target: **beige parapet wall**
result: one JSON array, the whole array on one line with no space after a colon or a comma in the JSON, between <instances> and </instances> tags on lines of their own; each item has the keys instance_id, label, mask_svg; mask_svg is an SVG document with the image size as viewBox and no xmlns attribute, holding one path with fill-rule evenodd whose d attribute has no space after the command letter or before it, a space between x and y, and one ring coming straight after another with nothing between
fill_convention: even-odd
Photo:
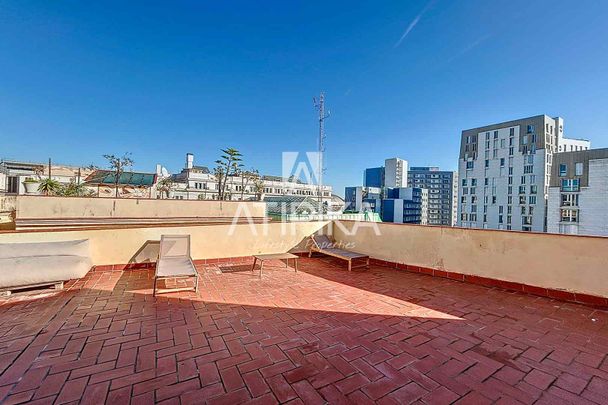
<instances>
[{"instance_id":1,"label":"beige parapet wall","mask_svg":"<svg viewBox=\"0 0 608 405\"><path fill-rule=\"evenodd\" d=\"M232 218L237 212L241 216L246 216L245 207L252 217L265 217L265 202L249 202L211 201L160 199L108 198L53 197L49 196L18 196L16 203L16 219L34 219L49 218L58 219L107 217L118 218L172 218L195 217L211 217Z\"/></svg>"},{"instance_id":2,"label":"beige parapet wall","mask_svg":"<svg viewBox=\"0 0 608 405\"><path fill-rule=\"evenodd\" d=\"M158 243L162 234L191 234L191 251L193 259L206 259L249 256L256 254L282 253L299 246L303 249L306 238L326 226L329 222L295 222L293 223L272 223L256 224L159 227L152 227L117 229L62 231L20 231L0 233L0 243L44 242L89 239L93 265L100 265L138 263L156 261L158 250Z\"/></svg>"},{"instance_id":3,"label":"beige parapet wall","mask_svg":"<svg viewBox=\"0 0 608 405\"><path fill-rule=\"evenodd\" d=\"M332 225L335 240L351 244L350 248L375 258L393 262L531 285L541 287L608 297L608 238L486 230L381 223L376 225L381 235L376 235L373 228L359 225L356 234L350 235L356 222L344 221Z\"/></svg>"}]
</instances>

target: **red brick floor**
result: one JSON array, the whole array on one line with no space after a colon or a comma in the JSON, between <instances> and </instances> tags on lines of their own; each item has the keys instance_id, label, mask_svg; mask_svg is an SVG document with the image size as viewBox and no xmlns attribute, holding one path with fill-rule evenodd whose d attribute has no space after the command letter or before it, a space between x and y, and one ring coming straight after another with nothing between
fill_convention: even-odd
<instances>
[{"instance_id":1,"label":"red brick floor","mask_svg":"<svg viewBox=\"0 0 608 405\"><path fill-rule=\"evenodd\" d=\"M492 289L375 266L367 271L349 273L340 265L317 259L301 259L299 274L276 263L266 266L263 279L249 272L247 264L201 266L200 297L188 291L151 297L152 270L93 272L58 293L16 295L0 304L0 402L6 403L153 403L287 403L468 403L608 403L608 313L594 308Z\"/></svg>"}]
</instances>

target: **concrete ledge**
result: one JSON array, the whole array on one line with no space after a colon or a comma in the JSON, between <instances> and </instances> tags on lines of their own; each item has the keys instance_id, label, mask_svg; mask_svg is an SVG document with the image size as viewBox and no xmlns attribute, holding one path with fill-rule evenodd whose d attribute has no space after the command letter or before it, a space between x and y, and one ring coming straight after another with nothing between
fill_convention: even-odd
<instances>
[{"instance_id":1,"label":"concrete ledge","mask_svg":"<svg viewBox=\"0 0 608 405\"><path fill-rule=\"evenodd\" d=\"M435 277L446 278L457 281L493 288L498 288L511 291L569 302L593 306L603 309L608 309L608 298L586 294L546 288L519 283L478 276L446 271L442 270L399 263L378 259L371 258L369 263L379 266L393 268L410 272L423 274Z\"/></svg>"}]
</instances>

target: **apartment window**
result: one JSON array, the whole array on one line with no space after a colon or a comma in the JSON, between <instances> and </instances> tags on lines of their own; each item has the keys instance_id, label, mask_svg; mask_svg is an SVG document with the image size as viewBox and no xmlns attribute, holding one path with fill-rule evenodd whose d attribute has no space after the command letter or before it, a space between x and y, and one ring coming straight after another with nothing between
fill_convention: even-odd
<instances>
[{"instance_id":1,"label":"apartment window","mask_svg":"<svg viewBox=\"0 0 608 405\"><path fill-rule=\"evenodd\" d=\"M468 170L472 170L474 167L474 161L467 161L466 164L466 169Z\"/></svg>"},{"instance_id":2,"label":"apartment window","mask_svg":"<svg viewBox=\"0 0 608 405\"><path fill-rule=\"evenodd\" d=\"M500 167L504 167L505 165L505 158L500 158Z\"/></svg>"},{"instance_id":3,"label":"apartment window","mask_svg":"<svg viewBox=\"0 0 608 405\"><path fill-rule=\"evenodd\" d=\"M506 139L501 139L500 142L500 146L501 148L505 148L506 146Z\"/></svg>"},{"instance_id":4,"label":"apartment window","mask_svg":"<svg viewBox=\"0 0 608 405\"><path fill-rule=\"evenodd\" d=\"M578 206L579 196L578 194L561 194L561 206L574 206L574 207Z\"/></svg>"},{"instance_id":5,"label":"apartment window","mask_svg":"<svg viewBox=\"0 0 608 405\"><path fill-rule=\"evenodd\" d=\"M524 195L520 195L519 198L519 204L522 205L526 203L526 196Z\"/></svg>"},{"instance_id":6,"label":"apartment window","mask_svg":"<svg viewBox=\"0 0 608 405\"><path fill-rule=\"evenodd\" d=\"M492 197L492 204L496 204L497 198L494 194Z\"/></svg>"},{"instance_id":7,"label":"apartment window","mask_svg":"<svg viewBox=\"0 0 608 405\"><path fill-rule=\"evenodd\" d=\"M468 189L467 187L463 187L462 192L462 194L466 194L464 195L468 194Z\"/></svg>"},{"instance_id":8,"label":"apartment window","mask_svg":"<svg viewBox=\"0 0 608 405\"><path fill-rule=\"evenodd\" d=\"M509 135L510 137L514 136L514 128L509 128Z\"/></svg>"},{"instance_id":9,"label":"apartment window","mask_svg":"<svg viewBox=\"0 0 608 405\"><path fill-rule=\"evenodd\" d=\"M462 186L465 187L467 186L467 180L468 179L464 178L462 180Z\"/></svg>"},{"instance_id":10,"label":"apartment window","mask_svg":"<svg viewBox=\"0 0 608 405\"><path fill-rule=\"evenodd\" d=\"M578 210L564 209L562 210L561 211L561 222L578 222Z\"/></svg>"},{"instance_id":11,"label":"apartment window","mask_svg":"<svg viewBox=\"0 0 608 405\"><path fill-rule=\"evenodd\" d=\"M513 178L514 177L510 176L508 178L508 185L512 185L513 183Z\"/></svg>"},{"instance_id":12,"label":"apartment window","mask_svg":"<svg viewBox=\"0 0 608 405\"><path fill-rule=\"evenodd\" d=\"M525 165L524 168L524 173L527 174L533 173L533 165Z\"/></svg>"},{"instance_id":13,"label":"apartment window","mask_svg":"<svg viewBox=\"0 0 608 405\"><path fill-rule=\"evenodd\" d=\"M562 179L562 181L561 185L562 191L566 191L577 192L579 191L579 186L580 184L579 179Z\"/></svg>"},{"instance_id":14,"label":"apartment window","mask_svg":"<svg viewBox=\"0 0 608 405\"><path fill-rule=\"evenodd\" d=\"M477 185L477 183L476 178L472 178L471 181L471 186L473 186L473 187Z\"/></svg>"},{"instance_id":15,"label":"apartment window","mask_svg":"<svg viewBox=\"0 0 608 405\"><path fill-rule=\"evenodd\" d=\"M562 177L566 176L567 174L567 165L565 164L560 164L559 167L559 176Z\"/></svg>"},{"instance_id":16,"label":"apartment window","mask_svg":"<svg viewBox=\"0 0 608 405\"><path fill-rule=\"evenodd\" d=\"M533 196L529 196L529 204L532 205L536 204L536 197L534 194Z\"/></svg>"},{"instance_id":17,"label":"apartment window","mask_svg":"<svg viewBox=\"0 0 608 405\"><path fill-rule=\"evenodd\" d=\"M581 162L575 164L575 175L580 176L584 175L583 174L583 163L579 163Z\"/></svg>"},{"instance_id":18,"label":"apartment window","mask_svg":"<svg viewBox=\"0 0 608 405\"><path fill-rule=\"evenodd\" d=\"M490 133L488 132L486 132L485 137L486 140L489 140L490 138Z\"/></svg>"},{"instance_id":19,"label":"apartment window","mask_svg":"<svg viewBox=\"0 0 608 405\"><path fill-rule=\"evenodd\" d=\"M528 137L527 135L523 135L522 140L522 144L527 144L528 142Z\"/></svg>"},{"instance_id":20,"label":"apartment window","mask_svg":"<svg viewBox=\"0 0 608 405\"><path fill-rule=\"evenodd\" d=\"M523 184L521 185L526 184L526 176L521 176L521 180L520 183Z\"/></svg>"},{"instance_id":21,"label":"apartment window","mask_svg":"<svg viewBox=\"0 0 608 405\"><path fill-rule=\"evenodd\" d=\"M533 194L537 194L537 185L530 185L530 193Z\"/></svg>"},{"instance_id":22,"label":"apartment window","mask_svg":"<svg viewBox=\"0 0 608 405\"><path fill-rule=\"evenodd\" d=\"M485 168L489 168L489 160L486 159L485 162Z\"/></svg>"},{"instance_id":23,"label":"apartment window","mask_svg":"<svg viewBox=\"0 0 608 405\"><path fill-rule=\"evenodd\" d=\"M494 131L493 135L495 140L496 139L498 138L498 131Z\"/></svg>"},{"instance_id":24,"label":"apartment window","mask_svg":"<svg viewBox=\"0 0 608 405\"><path fill-rule=\"evenodd\" d=\"M535 132L535 125L527 125L527 133L531 133Z\"/></svg>"},{"instance_id":25,"label":"apartment window","mask_svg":"<svg viewBox=\"0 0 608 405\"><path fill-rule=\"evenodd\" d=\"M466 196L461 196L461 202L462 204L466 204L467 199Z\"/></svg>"},{"instance_id":26,"label":"apartment window","mask_svg":"<svg viewBox=\"0 0 608 405\"><path fill-rule=\"evenodd\" d=\"M485 186L489 185L489 178L485 178L484 180L484 184Z\"/></svg>"},{"instance_id":27,"label":"apartment window","mask_svg":"<svg viewBox=\"0 0 608 405\"><path fill-rule=\"evenodd\" d=\"M512 197L510 194L507 198L507 203L509 204L508 209L508 213L512 212L511 211L511 207L510 204L512 204Z\"/></svg>"},{"instance_id":28,"label":"apartment window","mask_svg":"<svg viewBox=\"0 0 608 405\"><path fill-rule=\"evenodd\" d=\"M511 176L513 175L513 167L509 167L508 173L510 177Z\"/></svg>"},{"instance_id":29,"label":"apartment window","mask_svg":"<svg viewBox=\"0 0 608 405\"><path fill-rule=\"evenodd\" d=\"M512 186L508 186L508 194L512 194Z\"/></svg>"},{"instance_id":30,"label":"apartment window","mask_svg":"<svg viewBox=\"0 0 608 405\"><path fill-rule=\"evenodd\" d=\"M514 147L510 147L509 150L509 155L512 156L514 155Z\"/></svg>"}]
</instances>

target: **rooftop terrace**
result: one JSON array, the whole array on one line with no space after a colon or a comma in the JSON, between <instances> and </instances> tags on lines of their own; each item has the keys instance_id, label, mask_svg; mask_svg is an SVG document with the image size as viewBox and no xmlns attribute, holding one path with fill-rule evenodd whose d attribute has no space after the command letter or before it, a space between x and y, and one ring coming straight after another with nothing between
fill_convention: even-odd
<instances>
[{"instance_id":1,"label":"rooftop terrace","mask_svg":"<svg viewBox=\"0 0 608 405\"><path fill-rule=\"evenodd\" d=\"M197 266L202 277L199 296L187 291L151 297L153 270L91 271L85 278L69 283L65 292L16 295L0 303L0 402L65 403L151 403L239 403L249 401L260 403L364 403L374 401L385 403L608 403L608 316L601 309L374 265L367 271L347 272L342 263L316 258L302 258L298 274L277 262L265 267L263 279L250 272L250 258Z\"/></svg>"}]
</instances>

